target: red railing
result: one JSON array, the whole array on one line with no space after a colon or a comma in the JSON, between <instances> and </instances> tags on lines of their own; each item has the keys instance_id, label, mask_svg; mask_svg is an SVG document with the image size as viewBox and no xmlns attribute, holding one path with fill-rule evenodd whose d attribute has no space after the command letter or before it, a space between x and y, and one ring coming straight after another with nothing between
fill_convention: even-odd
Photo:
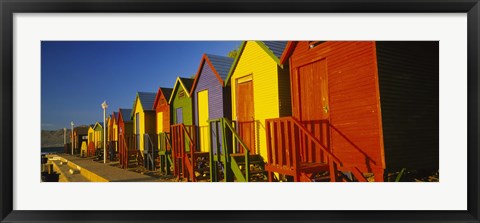
<instances>
[{"instance_id":1,"label":"red railing","mask_svg":"<svg viewBox=\"0 0 480 223\"><path fill-rule=\"evenodd\" d=\"M196 159L195 155L196 147L196 134L195 132L196 126L192 125L176 124L171 126L171 131L172 139L171 137L172 144L172 148L174 160L174 173L179 179L180 175L180 171L186 177L191 176L191 180L195 182L195 176L193 168L194 168L193 163ZM188 153L189 153L191 161L189 160Z\"/></svg>"},{"instance_id":2,"label":"red railing","mask_svg":"<svg viewBox=\"0 0 480 223\"><path fill-rule=\"evenodd\" d=\"M136 135L131 134L133 135L119 135L119 156L120 164L122 168L128 168L130 156L137 153L137 150L135 149L136 141Z\"/></svg>"},{"instance_id":3,"label":"red railing","mask_svg":"<svg viewBox=\"0 0 480 223\"><path fill-rule=\"evenodd\" d=\"M267 147L267 155L268 165L280 167L288 170L300 170L302 163L328 163L330 169L331 177L336 177L337 170L337 166L343 166L342 161L334 155L329 144L329 124L325 121L309 122L303 123L292 117L281 117L283 118L266 119ZM359 181L366 181L363 175L357 173L359 171L351 171Z\"/></svg>"},{"instance_id":4,"label":"red railing","mask_svg":"<svg viewBox=\"0 0 480 223\"><path fill-rule=\"evenodd\" d=\"M267 144L267 159L269 164L281 166L288 168L298 169L302 161L303 162L322 162L325 155L334 160L338 163L341 164L340 160L331 153L310 131L297 121L291 117L282 117L284 118L270 119L266 120Z\"/></svg>"}]
</instances>

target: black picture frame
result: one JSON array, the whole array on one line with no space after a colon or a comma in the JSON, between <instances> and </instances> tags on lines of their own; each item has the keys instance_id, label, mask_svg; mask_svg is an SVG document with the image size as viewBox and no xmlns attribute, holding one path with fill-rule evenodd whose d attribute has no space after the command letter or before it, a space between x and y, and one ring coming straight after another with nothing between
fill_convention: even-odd
<instances>
[{"instance_id":1,"label":"black picture frame","mask_svg":"<svg viewBox=\"0 0 480 223\"><path fill-rule=\"evenodd\" d=\"M1 46L2 51L0 63L1 71L1 85L0 96L1 100L0 139L0 156L1 160L0 183L1 190L0 215L2 222L109 222L157 222L210 222L214 221L243 222L303 222L312 221L319 222L386 221L409 222L427 221L432 222L479 222L479 171L478 119L479 53L479 15L480 7L477 0L407 0L403 1L389 0L380 1L374 0L307 0L303 1L287 0L228 1L216 0L145 0L141 1L129 0L92 0L88 1L48 0L0 0L1 18ZM468 171L468 210L464 211L25 211L13 210L13 163L12 159L13 149L13 84L13 13L83 13L144 13L163 12L188 13L212 12L210 13L229 12L272 13L276 12L303 13L311 12L318 13L411 13L422 12L433 13L467 13L468 37Z\"/></svg>"}]
</instances>

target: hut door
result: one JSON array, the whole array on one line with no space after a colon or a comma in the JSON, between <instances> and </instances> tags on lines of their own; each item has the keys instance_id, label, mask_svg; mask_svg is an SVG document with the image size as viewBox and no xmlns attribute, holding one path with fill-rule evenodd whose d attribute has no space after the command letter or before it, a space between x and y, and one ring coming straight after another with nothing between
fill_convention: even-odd
<instances>
[{"instance_id":1,"label":"hut door","mask_svg":"<svg viewBox=\"0 0 480 223\"><path fill-rule=\"evenodd\" d=\"M328 86L326 64L325 58L306 65L302 66L297 69L298 75L299 110L300 116L299 118L306 128L310 130L312 134L318 138L326 148L329 148L329 140L330 136L329 127L329 117L330 111L328 99ZM303 161L310 162L321 162L326 161L324 155L313 145L308 145L307 141L307 149L303 156Z\"/></svg>"},{"instance_id":2,"label":"hut door","mask_svg":"<svg viewBox=\"0 0 480 223\"><path fill-rule=\"evenodd\" d=\"M159 134L163 132L164 132L163 119L163 112L157 112L157 134Z\"/></svg>"},{"instance_id":3,"label":"hut door","mask_svg":"<svg viewBox=\"0 0 480 223\"><path fill-rule=\"evenodd\" d=\"M254 108L253 83L253 80L237 83L237 118L238 124L237 128L240 136L248 148L251 153L255 153L255 131ZM243 151L243 147L240 146L238 150Z\"/></svg>"},{"instance_id":4,"label":"hut door","mask_svg":"<svg viewBox=\"0 0 480 223\"><path fill-rule=\"evenodd\" d=\"M180 124L183 123L183 112L182 108L177 108L176 111L176 124Z\"/></svg>"},{"instance_id":5,"label":"hut door","mask_svg":"<svg viewBox=\"0 0 480 223\"><path fill-rule=\"evenodd\" d=\"M200 151L204 151L205 152L209 151L209 133L208 124L207 120L209 119L209 111L208 90L204 90L197 93L198 100L198 122L200 138Z\"/></svg>"}]
</instances>

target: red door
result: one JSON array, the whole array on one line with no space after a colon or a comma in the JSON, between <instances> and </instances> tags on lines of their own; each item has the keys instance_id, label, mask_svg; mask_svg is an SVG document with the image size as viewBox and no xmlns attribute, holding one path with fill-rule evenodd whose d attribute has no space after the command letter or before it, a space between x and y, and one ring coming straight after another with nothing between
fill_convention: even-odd
<instances>
[{"instance_id":1,"label":"red door","mask_svg":"<svg viewBox=\"0 0 480 223\"><path fill-rule=\"evenodd\" d=\"M243 141L249 149L250 153L255 153L255 133L254 108L253 85L252 81L250 80L242 83L237 83L237 114L238 128L239 134ZM239 151L243 153L243 147L239 146Z\"/></svg>"},{"instance_id":2,"label":"red door","mask_svg":"<svg viewBox=\"0 0 480 223\"><path fill-rule=\"evenodd\" d=\"M329 140L330 136L329 125L329 119L328 86L326 63L325 58L302 66L297 69L298 75L298 81L300 119L307 129L322 142L322 145L329 150ZM310 162L325 162L326 160L324 154L310 142L306 142L306 151L302 151L303 157L302 155L303 161Z\"/></svg>"}]
</instances>

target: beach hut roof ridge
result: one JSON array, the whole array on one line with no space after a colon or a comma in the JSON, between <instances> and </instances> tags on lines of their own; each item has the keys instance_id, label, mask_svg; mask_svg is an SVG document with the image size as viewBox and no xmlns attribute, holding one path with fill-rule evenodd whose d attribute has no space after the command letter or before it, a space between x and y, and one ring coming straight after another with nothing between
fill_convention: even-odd
<instances>
[{"instance_id":1,"label":"beach hut roof ridge","mask_svg":"<svg viewBox=\"0 0 480 223\"><path fill-rule=\"evenodd\" d=\"M220 84L223 85L227 77L232 65L234 62L234 58L233 58L222 56L211 54L204 54L201 61L191 89L190 90L190 94L193 94L197 85L203 69L204 64L208 64L213 72L217 78Z\"/></svg>"},{"instance_id":2,"label":"beach hut roof ridge","mask_svg":"<svg viewBox=\"0 0 480 223\"><path fill-rule=\"evenodd\" d=\"M182 77L177 77L177 79L176 81L169 100L168 99L168 103L171 104L172 101L174 96L174 93L179 85L182 85L188 97L190 97L190 91L192 88L194 81L194 79Z\"/></svg>"},{"instance_id":3,"label":"beach hut roof ridge","mask_svg":"<svg viewBox=\"0 0 480 223\"><path fill-rule=\"evenodd\" d=\"M262 42L266 45L271 52L278 58L280 58L282 55L288 42L289 41L260 41Z\"/></svg>"},{"instance_id":4,"label":"beach hut roof ridge","mask_svg":"<svg viewBox=\"0 0 480 223\"><path fill-rule=\"evenodd\" d=\"M154 103L152 109L155 109L158 103L158 100L160 100L159 96L160 91L161 91L167 101L167 104L170 98L173 91L173 89L172 88L160 87L159 88L157 92L157 95L156 95Z\"/></svg>"},{"instance_id":5,"label":"beach hut roof ridge","mask_svg":"<svg viewBox=\"0 0 480 223\"><path fill-rule=\"evenodd\" d=\"M215 69L223 81L227 78L228 74L229 71L234 61L234 58L227 57L210 54L206 54L206 55L213 66L213 69Z\"/></svg>"},{"instance_id":6,"label":"beach hut roof ridge","mask_svg":"<svg viewBox=\"0 0 480 223\"><path fill-rule=\"evenodd\" d=\"M140 100L140 102L145 112L146 111L153 111L153 105L155 100L156 94L155 92L137 92L137 94L136 98L133 103L132 110L130 116L133 117L136 104L137 100Z\"/></svg>"},{"instance_id":7,"label":"beach hut roof ridge","mask_svg":"<svg viewBox=\"0 0 480 223\"><path fill-rule=\"evenodd\" d=\"M119 116L121 115L124 122L128 122L132 121L130 114L131 114L132 110L133 109L126 109L120 108L119 111ZM124 119L127 118L127 120Z\"/></svg>"},{"instance_id":8,"label":"beach hut roof ridge","mask_svg":"<svg viewBox=\"0 0 480 223\"><path fill-rule=\"evenodd\" d=\"M285 50L286 45L287 47L288 41L255 41L264 51L266 53L281 67L283 68L283 64L281 63L280 62L280 58ZM244 41L239 48L239 52L237 54L225 80L224 86L225 85L226 87L231 76L232 76L235 69L237 65L245 47L248 41Z\"/></svg>"}]
</instances>

